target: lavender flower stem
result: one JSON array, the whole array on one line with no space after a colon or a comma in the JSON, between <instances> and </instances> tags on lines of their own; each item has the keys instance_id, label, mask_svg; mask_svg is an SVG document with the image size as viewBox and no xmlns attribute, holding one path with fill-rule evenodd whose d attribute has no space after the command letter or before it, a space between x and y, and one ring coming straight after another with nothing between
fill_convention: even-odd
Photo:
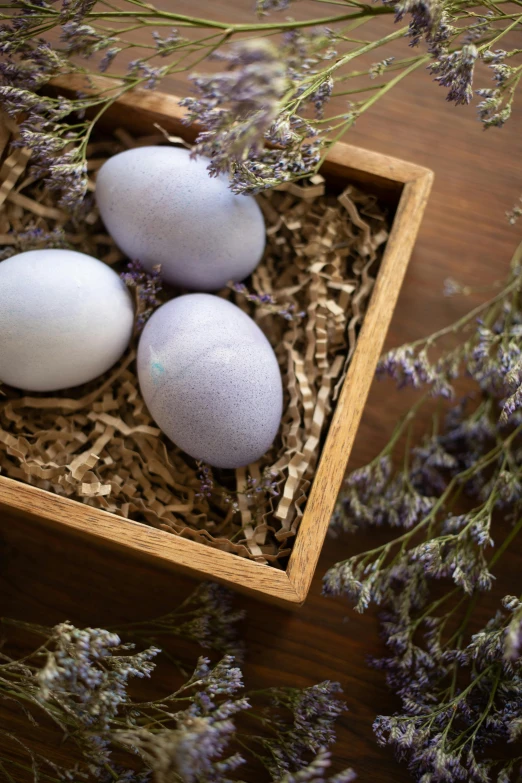
<instances>
[{"instance_id":1,"label":"lavender flower stem","mask_svg":"<svg viewBox=\"0 0 522 783\"><path fill-rule=\"evenodd\" d=\"M490 48L500 40L507 34L512 30L522 23L522 14L517 16L516 16L515 20L492 39L486 42L480 47L480 51L484 51Z\"/></svg>"},{"instance_id":2,"label":"lavender flower stem","mask_svg":"<svg viewBox=\"0 0 522 783\"><path fill-rule=\"evenodd\" d=\"M427 401L430 397L429 392L427 392L421 396L408 412L396 426L387 444L374 460L375 463L381 458L392 452L395 446L401 437L405 429L409 426L419 410Z\"/></svg>"},{"instance_id":3,"label":"lavender flower stem","mask_svg":"<svg viewBox=\"0 0 522 783\"><path fill-rule=\"evenodd\" d=\"M165 18L181 27L188 27L220 29L231 33L260 32L301 29L311 27L320 27L361 18L367 18L394 13L393 6L380 6L374 7L353 2L353 7L361 9L355 13L329 16L320 18L291 22L264 23L250 24L237 24L221 22L214 20L203 19L149 8L143 11L137 12L126 11L92 12L90 16L95 19L132 17L141 18ZM133 0L126 0L131 3L141 5Z\"/></svg>"},{"instance_id":4,"label":"lavender flower stem","mask_svg":"<svg viewBox=\"0 0 522 783\"><path fill-rule=\"evenodd\" d=\"M458 628L445 644L449 649L455 641L457 647L461 647L465 632L467 628L479 599L480 593L476 592L468 603L466 611L462 621ZM454 614L462 604L466 598L463 597L448 615ZM490 559L489 568L491 568L492 561Z\"/></svg>"},{"instance_id":5,"label":"lavender flower stem","mask_svg":"<svg viewBox=\"0 0 522 783\"><path fill-rule=\"evenodd\" d=\"M455 742L460 744L468 732L472 732L470 736L467 740L461 744L463 749L469 742L473 742L480 728L489 715L495 699L501 675L501 667L497 664L495 678L492 685L486 707L481 716L476 720L474 724L466 729L456 738ZM451 724L448 724L448 731Z\"/></svg>"},{"instance_id":6,"label":"lavender flower stem","mask_svg":"<svg viewBox=\"0 0 522 783\"><path fill-rule=\"evenodd\" d=\"M359 108L356 113L345 122L339 124L335 129L339 128L338 132L330 139L328 146L317 165L315 171L318 171L324 163L328 154L330 147L342 138L342 137L354 123L357 115L358 117L367 110L404 78L421 66L426 64L431 59L427 56L417 60L397 76L392 79L388 82ZM357 52L357 56L364 51L369 51L376 46L368 45L367 47L363 47ZM399 31L402 35L406 35L407 27L403 30ZM388 36L389 40L393 40L392 36Z\"/></svg>"},{"instance_id":7,"label":"lavender flower stem","mask_svg":"<svg viewBox=\"0 0 522 783\"><path fill-rule=\"evenodd\" d=\"M475 464L453 476L445 490L436 501L426 516L421 519L417 525L408 530L403 534L393 539L393 541L370 550L364 552L363 562L368 562L372 556L381 553L385 556L390 550L392 545L404 544L408 542L429 523L444 506L446 501L451 495L455 488L467 478L473 475L477 469L486 467L494 461L502 449L502 445L497 445L485 455ZM504 442L504 446L522 432L522 423L508 436ZM518 525L522 526L522 517L516 527L516 533L519 530Z\"/></svg>"},{"instance_id":8,"label":"lavender flower stem","mask_svg":"<svg viewBox=\"0 0 522 783\"><path fill-rule=\"evenodd\" d=\"M364 55L386 44L405 36L409 27L402 27L386 36L378 41L372 41L363 46L358 49L353 50L337 60L333 65L325 69L320 75L320 79L323 80L357 57ZM296 101L297 106L316 89L315 83L302 93ZM372 11L377 11L379 8L373 8ZM349 18L353 18L358 15L354 15Z\"/></svg>"},{"instance_id":9,"label":"lavender flower stem","mask_svg":"<svg viewBox=\"0 0 522 783\"><path fill-rule=\"evenodd\" d=\"M495 552L490 561L489 566L493 567L508 548L512 542L520 532L522 529L522 516L516 523L510 532L505 538L502 543Z\"/></svg>"},{"instance_id":10,"label":"lavender flower stem","mask_svg":"<svg viewBox=\"0 0 522 783\"><path fill-rule=\"evenodd\" d=\"M421 338L408 344L413 348L425 343L432 344L440 338L451 333L455 333L472 321L485 310L489 309L492 305L505 299L514 291L522 285L522 281L519 277L515 277L512 281L495 296L486 302L479 305L464 315L464 316L448 326L443 328L424 338ZM520 247L522 251L522 243Z\"/></svg>"},{"instance_id":11,"label":"lavender flower stem","mask_svg":"<svg viewBox=\"0 0 522 783\"><path fill-rule=\"evenodd\" d=\"M334 92L331 97L339 97L347 95L357 94L370 91L379 90L387 84L385 83L381 84L373 84L366 86L345 91ZM327 122L332 119L336 119L335 118L329 118L322 122ZM341 117L346 115L337 115Z\"/></svg>"},{"instance_id":12,"label":"lavender flower stem","mask_svg":"<svg viewBox=\"0 0 522 783\"><path fill-rule=\"evenodd\" d=\"M101 117L122 95L138 86L141 80L136 80L128 84L127 84L112 97L103 103L101 107L91 122L89 127L86 132L81 144L80 149L85 157L85 155L87 146L96 123Z\"/></svg>"},{"instance_id":13,"label":"lavender flower stem","mask_svg":"<svg viewBox=\"0 0 522 783\"><path fill-rule=\"evenodd\" d=\"M113 780L118 781L120 777L107 762L103 766L105 770L109 773Z\"/></svg>"}]
</instances>

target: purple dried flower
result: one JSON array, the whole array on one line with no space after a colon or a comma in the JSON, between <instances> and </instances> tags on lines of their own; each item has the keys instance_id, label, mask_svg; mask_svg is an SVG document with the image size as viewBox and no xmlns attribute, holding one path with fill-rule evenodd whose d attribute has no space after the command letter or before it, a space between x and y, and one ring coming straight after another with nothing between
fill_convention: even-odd
<instances>
[{"instance_id":1,"label":"purple dried flower","mask_svg":"<svg viewBox=\"0 0 522 783\"><path fill-rule=\"evenodd\" d=\"M119 636L102 629L78 629L69 623L62 623L54 628L52 640L53 649L49 652L47 662L39 674L38 680L41 698L46 701L56 701L61 704L67 704L69 709L84 726L101 728L108 727L109 723L127 699L127 681L133 677L149 677L154 668L152 661L160 651L153 646L143 652L128 654L134 645L122 645Z\"/></svg>"},{"instance_id":2,"label":"purple dried flower","mask_svg":"<svg viewBox=\"0 0 522 783\"><path fill-rule=\"evenodd\" d=\"M485 16L480 18L469 27L463 39L465 44L471 44L480 40L491 28L491 19L487 17L491 16L492 12L488 11Z\"/></svg>"},{"instance_id":3,"label":"purple dried flower","mask_svg":"<svg viewBox=\"0 0 522 783\"><path fill-rule=\"evenodd\" d=\"M93 8L97 0L62 0L61 15L62 21L72 20L76 23L80 23L83 19Z\"/></svg>"},{"instance_id":4,"label":"purple dried flower","mask_svg":"<svg viewBox=\"0 0 522 783\"><path fill-rule=\"evenodd\" d=\"M287 10L290 4L291 0L256 0L256 11L260 14L265 14L271 11L280 11Z\"/></svg>"},{"instance_id":5,"label":"purple dried flower","mask_svg":"<svg viewBox=\"0 0 522 783\"><path fill-rule=\"evenodd\" d=\"M86 58L90 57L101 49L104 49L112 43L116 43L116 39L110 39L97 32L95 28L90 25L79 22L72 19L62 25L61 39L65 45L65 50L68 55L80 55Z\"/></svg>"},{"instance_id":6,"label":"purple dried flower","mask_svg":"<svg viewBox=\"0 0 522 783\"><path fill-rule=\"evenodd\" d=\"M154 640L160 634L162 639L168 635L197 642L202 648L214 650L226 655L232 656L237 660L242 660L245 647L238 637L237 623L244 618L244 611L233 609L233 594L220 585L213 583L204 583L175 610L151 621L124 626L121 630L135 632L139 627L139 634Z\"/></svg>"},{"instance_id":7,"label":"purple dried flower","mask_svg":"<svg viewBox=\"0 0 522 783\"><path fill-rule=\"evenodd\" d=\"M121 278L126 285L137 290L138 308L136 326L139 332L157 307L161 304L160 295L162 288L161 268L160 265L154 267L152 272L147 271L138 260L128 261L126 272L121 274Z\"/></svg>"},{"instance_id":8,"label":"purple dried flower","mask_svg":"<svg viewBox=\"0 0 522 783\"><path fill-rule=\"evenodd\" d=\"M257 294L249 292L248 288L242 283L234 283L232 287L234 291L243 295L244 295L248 302L249 301L257 304L268 305L276 305L275 299L269 294Z\"/></svg>"},{"instance_id":9,"label":"purple dried flower","mask_svg":"<svg viewBox=\"0 0 522 783\"><path fill-rule=\"evenodd\" d=\"M260 481L250 475L247 479L247 485L245 494L248 499L254 499L261 494L274 497L278 496L280 493L277 481L279 474L268 467L264 469L263 474Z\"/></svg>"},{"instance_id":10,"label":"purple dried flower","mask_svg":"<svg viewBox=\"0 0 522 783\"><path fill-rule=\"evenodd\" d=\"M198 462L198 478L200 482L200 488L195 496L202 499L211 498L214 488L214 483L211 467L201 462Z\"/></svg>"},{"instance_id":11,"label":"purple dried flower","mask_svg":"<svg viewBox=\"0 0 522 783\"><path fill-rule=\"evenodd\" d=\"M36 91L47 81L48 77L44 71L36 68L35 63L30 60L24 60L17 62L10 60L4 62L0 62L0 77L3 82L24 90Z\"/></svg>"},{"instance_id":12,"label":"purple dried flower","mask_svg":"<svg viewBox=\"0 0 522 783\"><path fill-rule=\"evenodd\" d=\"M490 328L480 325L477 331L478 339L469 359L467 368L468 372L481 387L494 397L504 397L511 394L516 399L506 402L507 407L505 416L505 420L517 409L516 394L519 387L522 383L522 347L520 343L520 337L522 333L522 325L514 323L503 331L503 323L499 323ZM510 312L506 311L503 318L511 318Z\"/></svg>"},{"instance_id":13,"label":"purple dried flower","mask_svg":"<svg viewBox=\"0 0 522 783\"><path fill-rule=\"evenodd\" d=\"M67 239L64 229L60 227L47 231L39 227L30 227L22 231L13 233L14 244L10 245L6 245L0 253L0 259L5 259L17 253L35 249L52 248L70 248L71 246Z\"/></svg>"},{"instance_id":14,"label":"purple dried flower","mask_svg":"<svg viewBox=\"0 0 522 783\"><path fill-rule=\"evenodd\" d=\"M348 768L325 780L325 773L330 765L330 753L322 748L315 758L306 766L293 773L289 772L285 773L277 783L353 783L356 779L356 774L352 769Z\"/></svg>"},{"instance_id":15,"label":"purple dried flower","mask_svg":"<svg viewBox=\"0 0 522 783\"><path fill-rule=\"evenodd\" d=\"M503 549L492 556L493 526L500 510L515 525L511 537L522 531L522 475L519 467L522 456L522 347L522 315L519 302L519 272L516 266L505 290L484 306L483 318L470 335L475 312L426 339L397 350L382 363L400 382L415 386L432 381L440 370L455 372L461 363L481 388L480 400L473 407L466 400L451 407L442 428L437 413L433 417L433 432L418 446L402 445L404 433L412 431L413 409L398 426L381 457L350 475L338 501L335 523L348 526L355 521L397 523L395 512L415 509L415 493L432 504L422 507L410 530L403 522L400 536L334 565L324 577L325 594L347 595L361 612L372 602L382 606L381 628L389 654L375 663L385 673L388 684L401 699L402 709L394 716L378 716L374 726L379 743L393 747L399 759L406 760L414 780L481 783L492 780L508 782L520 761L501 761L498 749L491 759L486 750L489 744L511 743L522 737L522 614L520 599L509 595L503 603L510 615L499 612L470 639L470 623L474 621L472 597L492 586L492 569ZM445 335L462 331L460 345L445 352L434 367L425 352ZM400 469L394 474L390 455L397 456ZM463 502L465 494L475 499L473 507Z\"/></svg>"},{"instance_id":16,"label":"purple dried flower","mask_svg":"<svg viewBox=\"0 0 522 783\"><path fill-rule=\"evenodd\" d=\"M297 307L294 303L290 303L281 308L271 294L258 294L250 292L244 283L235 283L231 286L234 291L243 295L250 302L267 307L273 312L281 316L286 320L291 321L305 317L306 313L303 311L297 311Z\"/></svg>"},{"instance_id":17,"label":"purple dried flower","mask_svg":"<svg viewBox=\"0 0 522 783\"><path fill-rule=\"evenodd\" d=\"M502 423L506 423L514 413L522 408L522 378L520 383L510 397L503 402L500 420ZM522 376L522 366L520 369L520 373Z\"/></svg>"},{"instance_id":18,"label":"purple dried flower","mask_svg":"<svg viewBox=\"0 0 522 783\"><path fill-rule=\"evenodd\" d=\"M285 33L280 49L266 39L241 41L215 57L227 64L227 71L210 75L197 75L192 78L200 97L183 99L180 104L188 109L187 122L198 122L206 128L197 138L194 153L209 157L209 174L229 173L232 187L234 193L256 193L262 189L315 171L321 160L321 153L326 143L321 130L298 114L312 104L317 113L321 113L334 85L327 71L318 74L314 67L321 61L331 58L335 53L330 47L324 48L332 38L330 31L317 31L307 34L295 30ZM295 102L292 112L284 109L292 94ZM265 149L265 141L271 141L283 149Z\"/></svg>"},{"instance_id":19,"label":"purple dried flower","mask_svg":"<svg viewBox=\"0 0 522 783\"><path fill-rule=\"evenodd\" d=\"M509 622L505 631L504 644L504 656L507 661L516 661L520 659L522 654L522 604L519 598L512 596L506 596L503 600L503 604L506 609L512 613L512 617ZM522 721L522 714L520 717Z\"/></svg>"},{"instance_id":20,"label":"purple dried flower","mask_svg":"<svg viewBox=\"0 0 522 783\"><path fill-rule=\"evenodd\" d=\"M426 437L421 445L412 448L412 460L410 474L411 483L416 490L426 496L435 496L443 492L447 485L448 477L458 472L459 463L455 455L447 451L441 436Z\"/></svg>"},{"instance_id":21,"label":"purple dried flower","mask_svg":"<svg viewBox=\"0 0 522 783\"><path fill-rule=\"evenodd\" d=\"M154 667L153 660L159 651L155 646L135 654L132 644L121 644L119 634L102 629L79 629L66 622L52 629L4 618L4 622L37 634L45 640L32 652L17 660L2 652L2 693L21 706L24 714L34 725L32 710L46 713L62 736L65 731L75 751L73 766L65 768L44 757L31 741L18 736L17 727L5 735L27 756L36 780L48 776L45 770L52 772L52 778L68 781L94 778L102 783L149 783L152 777L160 783L170 783L177 779L190 783L231 783L246 758L266 767L275 765L274 758L288 758L288 779L319 782L318 772L328 766L323 744L334 741L333 725L343 706L337 701L338 685L326 682L303 690L291 688L271 689L251 694L258 704L236 694L243 686L241 672L229 654L215 664L201 657L193 674L177 690L156 700L132 701L127 691L131 677L148 677ZM189 628L203 613L219 615L218 624L208 628L213 649L220 622L224 622L229 633L235 618L223 606L223 588L207 584L166 617L146 623L129 624L126 631L146 637L157 628L163 634L170 632L184 638L198 638ZM244 711L261 720L261 733L257 735L255 722L235 726ZM124 751L132 753L132 770L115 762L116 757L124 763ZM353 777L346 770L331 782L343 783ZM231 741L241 745L242 754L227 751ZM271 738L270 750L265 744ZM182 672L180 663L173 661Z\"/></svg>"},{"instance_id":22,"label":"purple dried flower","mask_svg":"<svg viewBox=\"0 0 522 783\"><path fill-rule=\"evenodd\" d=\"M36 95L29 90L9 85L0 85L0 99L2 102L2 108L11 116L15 117L20 113L38 109L43 111L54 108L51 100Z\"/></svg>"},{"instance_id":23,"label":"purple dried flower","mask_svg":"<svg viewBox=\"0 0 522 783\"><path fill-rule=\"evenodd\" d=\"M228 173L231 160L239 165L262 150L265 135L279 113L279 102L288 88L284 65L280 60L277 48L266 39L237 42L227 54L221 54L220 59L227 63L227 71L210 75L196 75L191 78L200 94L199 98L185 98L180 104L189 110L189 122L198 121L207 128L196 140L195 154L207 156L211 159L209 170L211 174Z\"/></svg>"},{"instance_id":24,"label":"purple dried flower","mask_svg":"<svg viewBox=\"0 0 522 783\"><path fill-rule=\"evenodd\" d=\"M233 655L226 655L217 664L211 665L209 659L204 657L200 657L196 668L192 676L183 687L183 690L197 687L198 694L204 693L211 698L216 696L231 695L243 688L243 681L241 669L233 665L235 660ZM201 712L198 705L195 712ZM206 704L204 709L207 709Z\"/></svg>"},{"instance_id":25,"label":"purple dried flower","mask_svg":"<svg viewBox=\"0 0 522 783\"><path fill-rule=\"evenodd\" d=\"M152 34L156 47L158 53L161 57L165 57L171 54L185 39L182 38L177 30L173 28L170 33L166 38L162 38L157 31L153 31Z\"/></svg>"},{"instance_id":26,"label":"purple dried flower","mask_svg":"<svg viewBox=\"0 0 522 783\"><path fill-rule=\"evenodd\" d=\"M128 68L128 75L134 77L147 80L145 84L143 85L145 89L155 89L160 80L168 73L168 66L160 67L155 67L151 66L145 61L141 59L130 61Z\"/></svg>"},{"instance_id":27,"label":"purple dried flower","mask_svg":"<svg viewBox=\"0 0 522 783\"><path fill-rule=\"evenodd\" d=\"M417 389L425 385L432 386L432 396L439 396L449 399L453 396L454 392L451 382L458 374L458 357L448 356L434 364L430 362L427 343L418 351L414 345L406 345L390 351L381 358L377 370L378 377L389 376L395 380L399 388L410 386Z\"/></svg>"},{"instance_id":28,"label":"purple dried flower","mask_svg":"<svg viewBox=\"0 0 522 783\"><path fill-rule=\"evenodd\" d=\"M119 47L110 47L105 53L98 67L99 71L103 73L109 69L117 55L123 50Z\"/></svg>"},{"instance_id":29,"label":"purple dried flower","mask_svg":"<svg viewBox=\"0 0 522 783\"><path fill-rule=\"evenodd\" d=\"M327 681L302 690L292 688L274 688L269 691L273 706L284 711L280 719L274 719L274 727L277 732L277 738L260 739L259 743L267 755L264 760L269 771L276 780L290 771L304 766L306 757L310 753L318 754L335 741L334 725L336 720L346 709L346 705L335 696L342 692L338 683ZM285 718L285 710L291 714L291 723Z\"/></svg>"},{"instance_id":30,"label":"purple dried flower","mask_svg":"<svg viewBox=\"0 0 522 783\"><path fill-rule=\"evenodd\" d=\"M475 91L483 100L478 104L477 109L480 118L485 128L492 127L502 127L504 123L508 120L511 114L511 105L509 104L502 106L504 96L500 89L488 89L485 88Z\"/></svg>"},{"instance_id":31,"label":"purple dried flower","mask_svg":"<svg viewBox=\"0 0 522 783\"><path fill-rule=\"evenodd\" d=\"M491 65L495 65L503 62L507 54L506 50L498 50L492 51L487 49L482 56L484 63Z\"/></svg>"},{"instance_id":32,"label":"purple dried flower","mask_svg":"<svg viewBox=\"0 0 522 783\"><path fill-rule=\"evenodd\" d=\"M187 783L197 783L204 780L215 781L220 780L220 773L232 772L245 762L238 753L222 761L222 756L235 730L233 722L229 720L216 721L209 717L193 717L188 715L180 718L177 729L166 729L155 732L145 729L134 729L118 732L117 737L118 741L136 752L142 757L153 772L156 783L169 783L174 776Z\"/></svg>"},{"instance_id":33,"label":"purple dried flower","mask_svg":"<svg viewBox=\"0 0 522 783\"><path fill-rule=\"evenodd\" d=\"M429 53L437 57L441 56L446 50L451 37L455 34L456 30L448 21L448 16L442 3L437 0L401 0L393 4L396 22L400 22L406 14L411 14L411 20L408 33L410 40L410 46L414 47L423 39L427 41Z\"/></svg>"},{"instance_id":34,"label":"purple dried flower","mask_svg":"<svg viewBox=\"0 0 522 783\"><path fill-rule=\"evenodd\" d=\"M86 162L77 159L77 149L51 158L52 162L44 164L39 157L35 163L33 170L43 176L48 173L47 184L51 190L62 192L58 205L73 212L78 208L87 190L87 169Z\"/></svg>"},{"instance_id":35,"label":"purple dried flower","mask_svg":"<svg viewBox=\"0 0 522 783\"><path fill-rule=\"evenodd\" d=\"M483 750L487 745L500 740L510 742L519 730L522 704L520 692L520 672L506 655L507 628L512 621L500 612L463 648L449 648L444 633L445 622L451 614L440 617L427 616L423 624L426 629L422 648L412 635L418 627L404 610L397 594L396 608L384 617L385 640L393 655L377 663L386 673L389 684L401 695L403 711L395 716L379 716L373 726L379 742L394 747L399 758L407 758L411 773L419 780L428 775L433 779L445 781L464 780L476 783L489 779L489 773L498 763L486 757ZM519 609L519 600L509 596L504 602L515 618ZM460 683L469 683L456 689L446 687L455 677L456 670ZM518 630L512 628L516 639Z\"/></svg>"},{"instance_id":36,"label":"purple dried flower","mask_svg":"<svg viewBox=\"0 0 522 783\"><path fill-rule=\"evenodd\" d=\"M461 49L454 52L441 54L437 60L429 66L430 71L436 75L435 80L442 86L449 88L447 100L457 105L468 104L473 96L472 84L475 64L478 57L478 50L474 44L465 44Z\"/></svg>"},{"instance_id":37,"label":"purple dried flower","mask_svg":"<svg viewBox=\"0 0 522 783\"><path fill-rule=\"evenodd\" d=\"M377 62L372 64L368 72L370 79L374 79L382 75L395 59L395 57L389 57Z\"/></svg>"},{"instance_id":38,"label":"purple dried flower","mask_svg":"<svg viewBox=\"0 0 522 783\"><path fill-rule=\"evenodd\" d=\"M314 107L316 117L321 118L324 116L324 109L331 96L334 86L334 81L332 77L328 76L311 95L310 100Z\"/></svg>"},{"instance_id":39,"label":"purple dried flower","mask_svg":"<svg viewBox=\"0 0 522 783\"><path fill-rule=\"evenodd\" d=\"M502 63L497 64L492 64L490 67L493 72L493 78L498 88L499 87L504 87L507 83L511 77L517 73L517 69Z\"/></svg>"}]
</instances>

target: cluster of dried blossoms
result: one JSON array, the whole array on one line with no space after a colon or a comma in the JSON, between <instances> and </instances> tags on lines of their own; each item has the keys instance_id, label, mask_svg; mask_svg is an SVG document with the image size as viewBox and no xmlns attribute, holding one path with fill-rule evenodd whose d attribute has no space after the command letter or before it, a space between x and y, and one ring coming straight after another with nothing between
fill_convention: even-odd
<instances>
[{"instance_id":1,"label":"cluster of dried blossoms","mask_svg":"<svg viewBox=\"0 0 522 783\"><path fill-rule=\"evenodd\" d=\"M78 629L67 621L51 629L4 619L3 623L37 634L42 640L35 650L19 659L0 653L0 699L20 708L32 726L50 722L61 741L61 759L67 749L72 761L69 767L54 760L49 742L49 755L41 755L41 744L32 745L17 720L12 730L0 729L0 743L9 750L0 751L0 775L13 782L24 771L33 774L34 780L61 781L95 780L105 783L145 783L149 781L191 783L231 783L236 771L249 761L250 774L257 776L264 767L271 780L287 783L325 783L325 774L330 764L328 746L335 740L334 723L345 707L338 699L339 685L327 681L305 689L275 688L253 693L244 692L242 673L232 652L236 653L234 625L241 615L231 610L227 594L215 585L203 586L175 611L154 621L129 625L115 631L95 628ZM132 680L151 677L160 649L154 645L136 653L135 641L121 642L121 636L153 642L155 634L177 640L190 640L225 655L217 663L201 656L195 669L174 692L150 702L131 697ZM329 783L348 783L355 777L350 769L331 777Z\"/></svg>"},{"instance_id":2,"label":"cluster of dried blossoms","mask_svg":"<svg viewBox=\"0 0 522 783\"><path fill-rule=\"evenodd\" d=\"M466 781L507 783L519 778L522 761L517 743L522 735L522 605L520 596L505 596L502 609L479 631L475 609L491 586L498 562L522 529L522 244L514 256L510 278L497 295L456 323L431 336L390 352L381 360L381 371L394 377L400 385L428 389L399 426L385 449L368 465L350 474L338 504L333 526L348 529L371 525L398 528L398 534L390 541L335 565L325 576L325 593L347 595L362 612L373 602L382 608L382 633L390 653L376 664L386 672L388 683L402 700L402 713L378 717L374 726L379 742L393 746L399 758L407 760L416 781ZM455 380L460 373L470 376L480 392L450 406L443 425L440 413L434 416L432 433L412 448L408 434L419 410L429 397L453 398ZM460 337L456 347L443 351L438 343L449 332ZM451 281L447 293L456 293L460 288Z\"/></svg>"},{"instance_id":3,"label":"cluster of dried blossoms","mask_svg":"<svg viewBox=\"0 0 522 783\"><path fill-rule=\"evenodd\" d=\"M480 96L479 115L485 127L502 126L509 116L522 69L516 58L522 50L499 48L505 35L519 27L522 17L518 3L465 0L384 0L379 4L363 4L356 0L332 0L332 12L325 16L321 0L321 12L301 21L269 14L289 9L290 0L257 0L258 19L242 25L184 15L162 9L142 0L123 0L117 9L107 0L14 0L0 9L0 105L14 117L24 112L21 143L32 149L35 172L43 174L63 195L63 203L71 208L81 200L86 188L86 147L94 123L118 97L137 86L152 89L170 74L189 73L196 96L183 100L190 121L203 125L195 152L210 157L209 172L229 174L234 192L250 193L316 172L332 143L346 132L361 114L415 69L427 66L455 104L469 103L473 96L474 72L479 61L488 65L492 78L491 85L474 90ZM112 79L107 85L69 98L42 96L40 90L53 77L74 73L89 77L101 72ZM390 17L390 32L381 38L372 33L371 21L382 14ZM414 50L405 57L392 57L388 45L402 37ZM210 73L204 69L211 59L223 65ZM85 120L84 111L93 108L94 117ZM377 50L381 58L373 63L369 60Z\"/></svg>"}]
</instances>

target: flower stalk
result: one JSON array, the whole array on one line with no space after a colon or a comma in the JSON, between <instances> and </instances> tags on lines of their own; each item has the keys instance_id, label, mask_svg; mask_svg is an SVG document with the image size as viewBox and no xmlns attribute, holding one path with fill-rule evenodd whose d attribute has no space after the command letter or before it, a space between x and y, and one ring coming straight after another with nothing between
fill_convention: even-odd
<instances>
[{"instance_id":1,"label":"flower stalk","mask_svg":"<svg viewBox=\"0 0 522 783\"><path fill-rule=\"evenodd\" d=\"M324 577L325 593L348 596L360 612L377 603L388 655L375 663L402 701L402 710L394 716L377 716L374 727L379 743L393 747L400 759L406 760L415 781L508 781L520 762L512 745L522 732L522 610L519 598L506 595L502 607L481 630L469 632L477 626L477 608L492 586L500 558L518 541L522 530L522 373L521 244L513 256L510 275L497 294L445 329L385 354L380 363L380 375L390 375L401 385L425 390L378 457L348 477L333 520L334 528L352 530L377 525L400 529L388 542L336 564ZM432 430L417 444L408 436L412 423L435 395L447 409L445 423L441 425L441 409L433 417ZM477 392L455 403L455 380L461 375L468 375ZM458 336L457 347L444 348L444 337ZM464 291L465 287L446 286L450 295ZM495 742L497 751L491 757L487 748Z\"/></svg>"},{"instance_id":2,"label":"flower stalk","mask_svg":"<svg viewBox=\"0 0 522 783\"><path fill-rule=\"evenodd\" d=\"M0 740L7 743L0 755L0 773L10 782L21 770L35 779L56 783L74 780L129 783L145 783L153 778L161 783L172 781L229 783L232 774L249 760L253 772L242 775L245 780L262 773L274 782L323 781L331 760L326 749L335 739L334 723L346 707L338 698L339 684L327 682L306 688L273 688L243 693L243 675L229 651L237 642L235 627L242 614L232 610L229 595L217 585L204 585L172 612L155 620L127 624L118 631L96 628L79 629L67 622L52 628L5 618L2 625L36 635L42 643L22 658L13 658L3 651L0 657L0 697L20 710L33 727L45 715L54 729L56 743L61 745L60 764L54 758L48 742L45 756L40 752L41 743L32 743L24 729L0 730ZM168 681L178 678L179 684L171 693L152 699L133 697L133 681L153 676L160 649L152 645L137 652L134 639L143 642L143 634L172 641L190 640L222 656L213 661L201 656L191 676L182 669L172 671ZM337 783L348 783L355 777L349 769L332 778Z\"/></svg>"},{"instance_id":3,"label":"flower stalk","mask_svg":"<svg viewBox=\"0 0 522 783\"><path fill-rule=\"evenodd\" d=\"M33 150L34 172L63 194L62 204L72 210L82 200L88 186L85 149L97 121L119 96L136 88L153 89L171 75L186 74L195 94L181 102L187 108L187 121L201 128L193 154L209 157L209 174L227 174L234 193L253 193L313 174L320 168L330 147L376 102L417 69L428 67L451 101L463 105L479 94L478 113L485 127L502 126L509 117L522 74L522 65L515 64L521 49L495 49L509 33L519 29L522 16L507 3L477 5L469 0L396 0L385 0L375 5L352 1L338 2L339 12L294 21L278 14L291 6L290 0L257 0L258 18L244 24L176 13L138 0L125 0L117 10L106 0L64 0L60 3L15 1L0 6L0 103L11 116L22 117L20 142ZM84 77L91 90L66 99L41 97L41 89L55 77L70 73ZM492 84L474 89L474 75L479 61L489 67ZM394 58L392 44L402 40L414 48L412 57ZM373 34L372 21L380 16L390 18L390 28L384 35ZM361 62L369 52L381 50L380 61L349 71L355 61ZM114 80L114 91L96 87L93 77L100 72ZM213 60L221 63L224 69L209 73L207 67ZM352 34L364 24L366 34L362 40ZM76 120L88 110L89 119ZM377 86L373 82L376 75L383 78ZM354 88L342 89L349 79ZM144 32L138 42L135 32ZM409 24L392 27L404 20Z\"/></svg>"}]
</instances>

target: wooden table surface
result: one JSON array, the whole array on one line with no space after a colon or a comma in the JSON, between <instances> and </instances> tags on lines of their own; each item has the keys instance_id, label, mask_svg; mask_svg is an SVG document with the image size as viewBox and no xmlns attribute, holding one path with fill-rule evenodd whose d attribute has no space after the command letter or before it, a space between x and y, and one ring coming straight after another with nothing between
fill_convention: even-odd
<instances>
[{"instance_id":1,"label":"wooden table surface","mask_svg":"<svg viewBox=\"0 0 522 783\"><path fill-rule=\"evenodd\" d=\"M425 72L417 72L384 98L349 134L349 142L425 165L435 171L435 184L388 338L388 347L411 340L451 321L469 306L469 300L442 297L443 280L450 275L470 285L485 284L503 275L522 231L522 225L510 228L504 215L522 192L522 107L518 107L505 129L483 131L473 108L456 108L445 103L444 93ZM389 751L378 748L372 734L371 724L376 714L393 711L398 705L385 686L382 674L367 667L366 656L382 653L375 614L360 616L353 613L346 601L321 598L321 576L334 561L367 547L371 535L359 535L326 542L309 600L301 610L291 613L241 598L237 602L248 610L244 628L247 647L246 677L251 688L280 684L304 686L325 679L340 680L350 710L340 723L335 767L354 765L361 783L410 780L407 771L395 763ZM78 624L100 625L150 617L167 611L191 590L191 582L132 558L123 559L92 545L3 518L0 522L0 614L52 624L67 618ZM382 447L412 395L395 392L390 384L376 382L373 386L349 466L354 469L372 457ZM251 0L229 0L219 3L202 0L164 1L164 8L201 16L213 14L225 20L249 21ZM512 585L520 582L516 574L522 563L519 556L508 557L502 581ZM173 80L162 87L179 93L187 88ZM392 19L380 20L378 29L391 28Z\"/></svg>"}]
</instances>

